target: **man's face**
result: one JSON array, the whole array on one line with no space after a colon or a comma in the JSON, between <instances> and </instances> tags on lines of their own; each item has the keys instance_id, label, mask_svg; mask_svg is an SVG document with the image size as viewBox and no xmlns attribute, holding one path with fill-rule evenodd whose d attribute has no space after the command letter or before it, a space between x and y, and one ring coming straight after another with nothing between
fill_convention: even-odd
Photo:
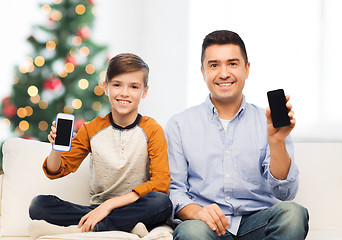
<instances>
[{"instance_id":1,"label":"man's face","mask_svg":"<svg viewBox=\"0 0 342 240\"><path fill-rule=\"evenodd\" d=\"M244 87L245 81L248 78L250 63L245 64L239 45L228 44L220 45L215 44L206 48L203 62L203 66L201 69L204 79L211 93L211 99L214 104L217 103L223 104L227 103L232 104L240 104L242 100L242 91Z\"/></svg>"}]
</instances>

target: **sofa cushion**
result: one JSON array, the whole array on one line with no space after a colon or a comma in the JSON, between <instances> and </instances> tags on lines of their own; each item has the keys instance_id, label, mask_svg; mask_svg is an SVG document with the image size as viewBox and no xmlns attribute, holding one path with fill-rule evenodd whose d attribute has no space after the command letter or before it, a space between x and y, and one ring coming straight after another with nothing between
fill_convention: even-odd
<instances>
[{"instance_id":1,"label":"sofa cushion","mask_svg":"<svg viewBox=\"0 0 342 240\"><path fill-rule=\"evenodd\" d=\"M82 240L104 240L102 239L111 240L139 240L137 239L146 240L173 240L172 233L172 228L166 225L165 225L154 228L149 233L149 234L142 238L141 238L136 235L125 232L117 231L96 232L78 233L69 234L65 234L50 236L43 236L38 239L45 240Z\"/></svg>"},{"instance_id":2,"label":"sofa cushion","mask_svg":"<svg viewBox=\"0 0 342 240\"><path fill-rule=\"evenodd\" d=\"M310 231L319 231L338 235L342 239L341 231L342 229L342 203L341 205L342 195L342 143L295 143L295 160L298 166L300 174L299 190L295 201L306 207L309 211L310 218L309 222L310 226ZM333 238L321 238L324 239L335 239Z\"/></svg>"},{"instance_id":3,"label":"sofa cushion","mask_svg":"<svg viewBox=\"0 0 342 240\"><path fill-rule=\"evenodd\" d=\"M88 158L83 162L77 172L60 179L54 180L49 180L44 174L42 168L42 164L45 158L49 153L51 149L51 144L32 140L28 140L17 138L11 138L6 140L3 146L3 168L4 172L3 179L1 206L1 236L29 236L28 227L30 220L28 210L31 201L34 196L41 194L50 194L57 195L63 199L85 205L89 204L89 177Z\"/></svg>"}]
</instances>

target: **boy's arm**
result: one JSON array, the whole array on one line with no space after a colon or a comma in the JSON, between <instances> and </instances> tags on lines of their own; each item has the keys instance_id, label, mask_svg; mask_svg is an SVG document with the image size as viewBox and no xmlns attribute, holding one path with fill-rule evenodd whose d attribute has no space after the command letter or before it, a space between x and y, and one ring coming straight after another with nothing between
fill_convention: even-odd
<instances>
[{"instance_id":1,"label":"boy's arm","mask_svg":"<svg viewBox=\"0 0 342 240\"><path fill-rule=\"evenodd\" d=\"M167 148L167 144L162 127L156 123L144 128L146 134L148 138L148 155L150 159L150 180L132 189L135 192L141 197L145 196L148 192L155 191L162 192L167 194L169 190L170 182L170 173L168 161Z\"/></svg>"},{"instance_id":2,"label":"boy's arm","mask_svg":"<svg viewBox=\"0 0 342 240\"><path fill-rule=\"evenodd\" d=\"M61 163L61 157L63 152L59 151L56 151L52 149L47 159L46 160L46 167L47 173L51 174L49 175L53 175L57 174L59 169L60 169Z\"/></svg>"},{"instance_id":3,"label":"boy's arm","mask_svg":"<svg viewBox=\"0 0 342 240\"><path fill-rule=\"evenodd\" d=\"M86 127L83 125L76 136L74 135L72 142L71 150L68 152L64 152L56 151L52 149L49 155L45 160L43 164L43 169L45 174L48 178L53 179L59 178L67 175L72 172L76 171L83 160L88 154L90 150L89 140L87 132ZM53 143L56 136L55 122L54 121L48 138L51 144Z\"/></svg>"},{"instance_id":4,"label":"boy's arm","mask_svg":"<svg viewBox=\"0 0 342 240\"><path fill-rule=\"evenodd\" d=\"M93 231L96 224L102 220L107 216L108 216L113 209L125 206L134 202L139 199L139 195L138 194L134 192L130 192L130 193L117 197L116 197L109 199L81 218L78 225L78 228L82 228L82 232L86 232Z\"/></svg>"}]
</instances>

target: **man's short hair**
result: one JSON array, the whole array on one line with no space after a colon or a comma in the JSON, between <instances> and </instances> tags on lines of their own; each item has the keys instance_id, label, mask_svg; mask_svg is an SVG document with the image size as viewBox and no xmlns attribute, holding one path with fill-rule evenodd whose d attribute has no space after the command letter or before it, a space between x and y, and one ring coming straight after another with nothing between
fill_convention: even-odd
<instances>
[{"instance_id":1,"label":"man's short hair","mask_svg":"<svg viewBox=\"0 0 342 240\"><path fill-rule=\"evenodd\" d=\"M219 44L217 45L232 44L237 45L240 47L241 53L244 59L245 63L246 66L248 62L248 58L244 42L243 41L237 33L231 31L225 30L218 30L211 33L210 33L204 38L202 46L201 63L201 64L203 68L203 64L205 52L206 48L212 45Z\"/></svg>"},{"instance_id":2,"label":"man's short hair","mask_svg":"<svg viewBox=\"0 0 342 240\"><path fill-rule=\"evenodd\" d=\"M107 84L112 78L116 76L124 73L128 73L138 71L144 71L144 87L147 87L148 83L148 79L149 69L148 65L143 61L143 59L136 55L131 53L123 53L115 56L109 61L107 69L105 80Z\"/></svg>"}]
</instances>

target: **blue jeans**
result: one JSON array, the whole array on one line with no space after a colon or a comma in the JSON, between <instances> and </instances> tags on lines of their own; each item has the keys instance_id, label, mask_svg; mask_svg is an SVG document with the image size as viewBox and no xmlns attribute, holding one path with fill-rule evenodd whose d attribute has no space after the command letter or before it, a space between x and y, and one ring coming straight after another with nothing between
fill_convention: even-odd
<instances>
[{"instance_id":1,"label":"blue jeans","mask_svg":"<svg viewBox=\"0 0 342 240\"><path fill-rule=\"evenodd\" d=\"M150 192L145 196L140 198L134 203L112 210L112 212L94 227L94 231L104 231L119 230L129 232L139 221L145 224L147 228L155 226L164 223L170 216L172 212L172 204L169 198L166 194L158 192ZM75 204L62 200L55 196L51 195L38 195L32 201L29 210L30 218L34 220L44 220L52 224L63 226L77 225L82 217L97 207L99 205L84 206Z\"/></svg>"},{"instance_id":2,"label":"blue jeans","mask_svg":"<svg viewBox=\"0 0 342 240\"><path fill-rule=\"evenodd\" d=\"M198 220L187 220L178 225L173 234L175 240L201 240L199 239L208 240L236 240L234 239L243 240L259 240L263 239L286 240L304 240L308 231L308 222L309 218L307 209L293 202L281 202L269 208L250 215L243 216L240 225L237 235L237 237L226 230L226 234L219 237L216 233L210 229L206 223Z\"/></svg>"}]
</instances>

